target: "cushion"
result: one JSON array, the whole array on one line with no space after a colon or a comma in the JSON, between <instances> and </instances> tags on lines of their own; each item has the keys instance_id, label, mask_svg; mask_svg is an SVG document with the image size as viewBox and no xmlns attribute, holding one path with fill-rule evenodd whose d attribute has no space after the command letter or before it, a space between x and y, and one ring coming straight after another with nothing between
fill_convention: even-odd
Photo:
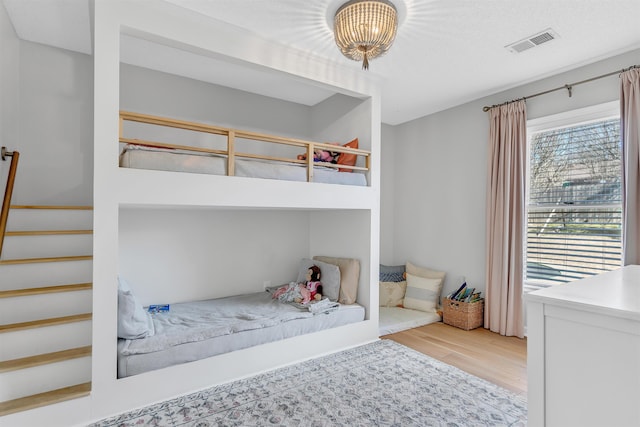
<instances>
[{"instance_id":1,"label":"cushion","mask_svg":"<svg viewBox=\"0 0 640 427\"><path fill-rule=\"evenodd\" d=\"M434 270L424 267L416 266L410 262L406 262L406 272L416 276L435 279L439 277L443 282L446 275L446 272Z\"/></svg>"},{"instance_id":2,"label":"cushion","mask_svg":"<svg viewBox=\"0 0 640 427\"><path fill-rule=\"evenodd\" d=\"M307 272L312 265L317 265L321 271L320 281L323 287L322 295L332 301L338 301L340 293L341 273L338 266L324 262L305 258L301 260L298 273L297 282L306 282L306 278Z\"/></svg>"},{"instance_id":3,"label":"cushion","mask_svg":"<svg viewBox=\"0 0 640 427\"><path fill-rule=\"evenodd\" d=\"M118 337L125 339L138 339L154 335L153 323L150 315L137 300L127 282L123 278L118 278Z\"/></svg>"},{"instance_id":4,"label":"cushion","mask_svg":"<svg viewBox=\"0 0 640 427\"><path fill-rule=\"evenodd\" d=\"M398 282L405 281L404 275L405 271L405 265L392 266L388 266L380 264L379 269L379 281L384 282Z\"/></svg>"},{"instance_id":5,"label":"cushion","mask_svg":"<svg viewBox=\"0 0 640 427\"><path fill-rule=\"evenodd\" d=\"M399 282L379 282L379 306L384 307L399 307L403 305L407 284L406 280Z\"/></svg>"},{"instance_id":6,"label":"cushion","mask_svg":"<svg viewBox=\"0 0 640 427\"><path fill-rule=\"evenodd\" d=\"M442 280L437 278L426 278L407 273L407 286L403 305L406 308L428 312L436 312L436 308L438 303L442 287Z\"/></svg>"},{"instance_id":7,"label":"cushion","mask_svg":"<svg viewBox=\"0 0 640 427\"><path fill-rule=\"evenodd\" d=\"M350 258L339 258L323 256L315 256L313 260L316 260L335 265L339 267L341 279L340 286L340 295L338 301L339 303L348 305L356 302L358 289L360 266L359 260Z\"/></svg>"},{"instance_id":8,"label":"cushion","mask_svg":"<svg viewBox=\"0 0 640 427\"><path fill-rule=\"evenodd\" d=\"M357 155L349 153L340 153L339 158L338 156L337 164L347 165L351 166L355 166L357 159ZM358 149L358 138L357 138L342 146L352 148ZM339 168L338 170L341 172L353 172L352 169Z\"/></svg>"}]
</instances>

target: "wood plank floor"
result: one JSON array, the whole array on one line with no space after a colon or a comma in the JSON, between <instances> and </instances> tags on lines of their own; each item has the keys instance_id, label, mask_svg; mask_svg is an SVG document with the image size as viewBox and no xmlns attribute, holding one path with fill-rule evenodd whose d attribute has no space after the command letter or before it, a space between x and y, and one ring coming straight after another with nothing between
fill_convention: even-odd
<instances>
[{"instance_id":1,"label":"wood plank floor","mask_svg":"<svg viewBox=\"0 0 640 427\"><path fill-rule=\"evenodd\" d=\"M479 377L526 397L527 390L526 349L526 339L520 339L516 337L505 337L481 327L473 330L466 331L440 322L384 336L381 339L390 339Z\"/></svg>"}]
</instances>

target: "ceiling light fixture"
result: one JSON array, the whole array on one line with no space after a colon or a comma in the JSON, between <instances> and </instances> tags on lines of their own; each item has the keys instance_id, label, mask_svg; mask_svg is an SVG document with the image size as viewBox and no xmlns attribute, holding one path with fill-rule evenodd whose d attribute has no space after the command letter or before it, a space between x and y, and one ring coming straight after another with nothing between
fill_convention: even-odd
<instances>
[{"instance_id":1,"label":"ceiling light fixture","mask_svg":"<svg viewBox=\"0 0 640 427\"><path fill-rule=\"evenodd\" d=\"M393 43L396 35L398 18L396 7L390 2L385 0L351 0L340 7L335 14L334 23L334 35L336 43L343 55L350 59L363 62L361 67L366 70L369 66L369 60L373 59L386 53Z\"/></svg>"}]
</instances>

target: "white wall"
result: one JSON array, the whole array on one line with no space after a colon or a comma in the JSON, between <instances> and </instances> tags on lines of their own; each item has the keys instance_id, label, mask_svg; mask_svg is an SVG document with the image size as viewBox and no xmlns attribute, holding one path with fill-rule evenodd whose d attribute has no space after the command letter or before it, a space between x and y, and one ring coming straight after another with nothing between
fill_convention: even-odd
<instances>
[{"instance_id":1,"label":"white wall","mask_svg":"<svg viewBox=\"0 0 640 427\"><path fill-rule=\"evenodd\" d=\"M93 74L91 56L29 42L20 41L19 120L19 150L21 154L14 193L14 204L73 204L92 205L93 165Z\"/></svg>"},{"instance_id":2,"label":"white wall","mask_svg":"<svg viewBox=\"0 0 640 427\"><path fill-rule=\"evenodd\" d=\"M144 305L156 303L172 303L222 297L262 291L264 282L269 280L273 286L296 280L300 258L309 257L309 213L300 211L188 209L143 209L121 208L119 220L119 274L127 280Z\"/></svg>"},{"instance_id":3,"label":"white wall","mask_svg":"<svg viewBox=\"0 0 640 427\"><path fill-rule=\"evenodd\" d=\"M276 135L303 138L310 138L310 107L213 84L126 64L120 64L120 107L125 110L207 123L224 127L261 132L268 132Z\"/></svg>"},{"instance_id":4,"label":"white wall","mask_svg":"<svg viewBox=\"0 0 640 427\"><path fill-rule=\"evenodd\" d=\"M371 136L370 132L364 133L369 129L362 124L368 126L370 119L370 112L366 104L363 100L340 94L336 94L312 107L311 126L311 133L314 139L321 142L333 142L346 143L357 137L361 142L363 149L369 149Z\"/></svg>"},{"instance_id":5,"label":"white wall","mask_svg":"<svg viewBox=\"0 0 640 427\"><path fill-rule=\"evenodd\" d=\"M18 117L19 97L18 99L19 76L19 41L6 12L4 5L0 4L0 52L2 52L2 59L0 62L0 146L6 146L8 150L19 150L18 144L19 140ZM3 195L10 161L9 157L5 162L0 161L0 187Z\"/></svg>"},{"instance_id":6,"label":"white wall","mask_svg":"<svg viewBox=\"0 0 640 427\"><path fill-rule=\"evenodd\" d=\"M392 132L385 132L383 141L384 155L383 162L393 164L384 166L383 173L394 177L392 187L387 182L382 189L382 234L383 262L390 264L402 264L408 260L421 265L446 271L447 277L443 294L449 293L464 275L469 285L485 290L485 206L488 133L489 129L488 114L482 111L482 106L495 104L583 80L640 63L640 49L631 52L541 80L394 127ZM571 99L564 90L527 100L528 115L530 119L618 99L618 76L613 76L574 87ZM386 139L390 137L395 139L391 145Z\"/></svg>"},{"instance_id":7,"label":"white wall","mask_svg":"<svg viewBox=\"0 0 640 427\"><path fill-rule=\"evenodd\" d=\"M395 190L395 180L396 160L395 156L396 140L396 127L383 124L381 127L382 136L381 151L381 187L380 191L381 195L381 204L380 209L381 221L380 238L381 242L380 249L380 263L386 265L395 265L394 252L394 217L397 210L402 208L402 200L396 199Z\"/></svg>"}]
</instances>

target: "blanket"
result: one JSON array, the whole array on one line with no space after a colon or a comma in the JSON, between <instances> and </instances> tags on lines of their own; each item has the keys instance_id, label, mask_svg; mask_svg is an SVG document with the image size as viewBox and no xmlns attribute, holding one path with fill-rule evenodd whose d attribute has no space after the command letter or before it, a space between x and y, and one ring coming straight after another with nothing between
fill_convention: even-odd
<instances>
[{"instance_id":1,"label":"blanket","mask_svg":"<svg viewBox=\"0 0 640 427\"><path fill-rule=\"evenodd\" d=\"M315 315L318 314L326 314L338 309L340 305L339 303L331 301L326 297L318 301L314 300L309 300L309 290L301 283L291 282L288 284L273 288L268 288L267 292L271 293L273 299L275 299L283 303L289 304L301 310L309 311ZM303 302L296 302L297 299Z\"/></svg>"},{"instance_id":2,"label":"blanket","mask_svg":"<svg viewBox=\"0 0 640 427\"><path fill-rule=\"evenodd\" d=\"M142 339L127 340L122 348L122 354L126 355L148 353L162 350L185 343L200 341L218 336L232 334L238 332L274 326L284 322L314 316L312 312L300 309L273 299L267 292L257 293L210 300L173 304L169 312L156 313L152 317L155 335Z\"/></svg>"}]
</instances>

